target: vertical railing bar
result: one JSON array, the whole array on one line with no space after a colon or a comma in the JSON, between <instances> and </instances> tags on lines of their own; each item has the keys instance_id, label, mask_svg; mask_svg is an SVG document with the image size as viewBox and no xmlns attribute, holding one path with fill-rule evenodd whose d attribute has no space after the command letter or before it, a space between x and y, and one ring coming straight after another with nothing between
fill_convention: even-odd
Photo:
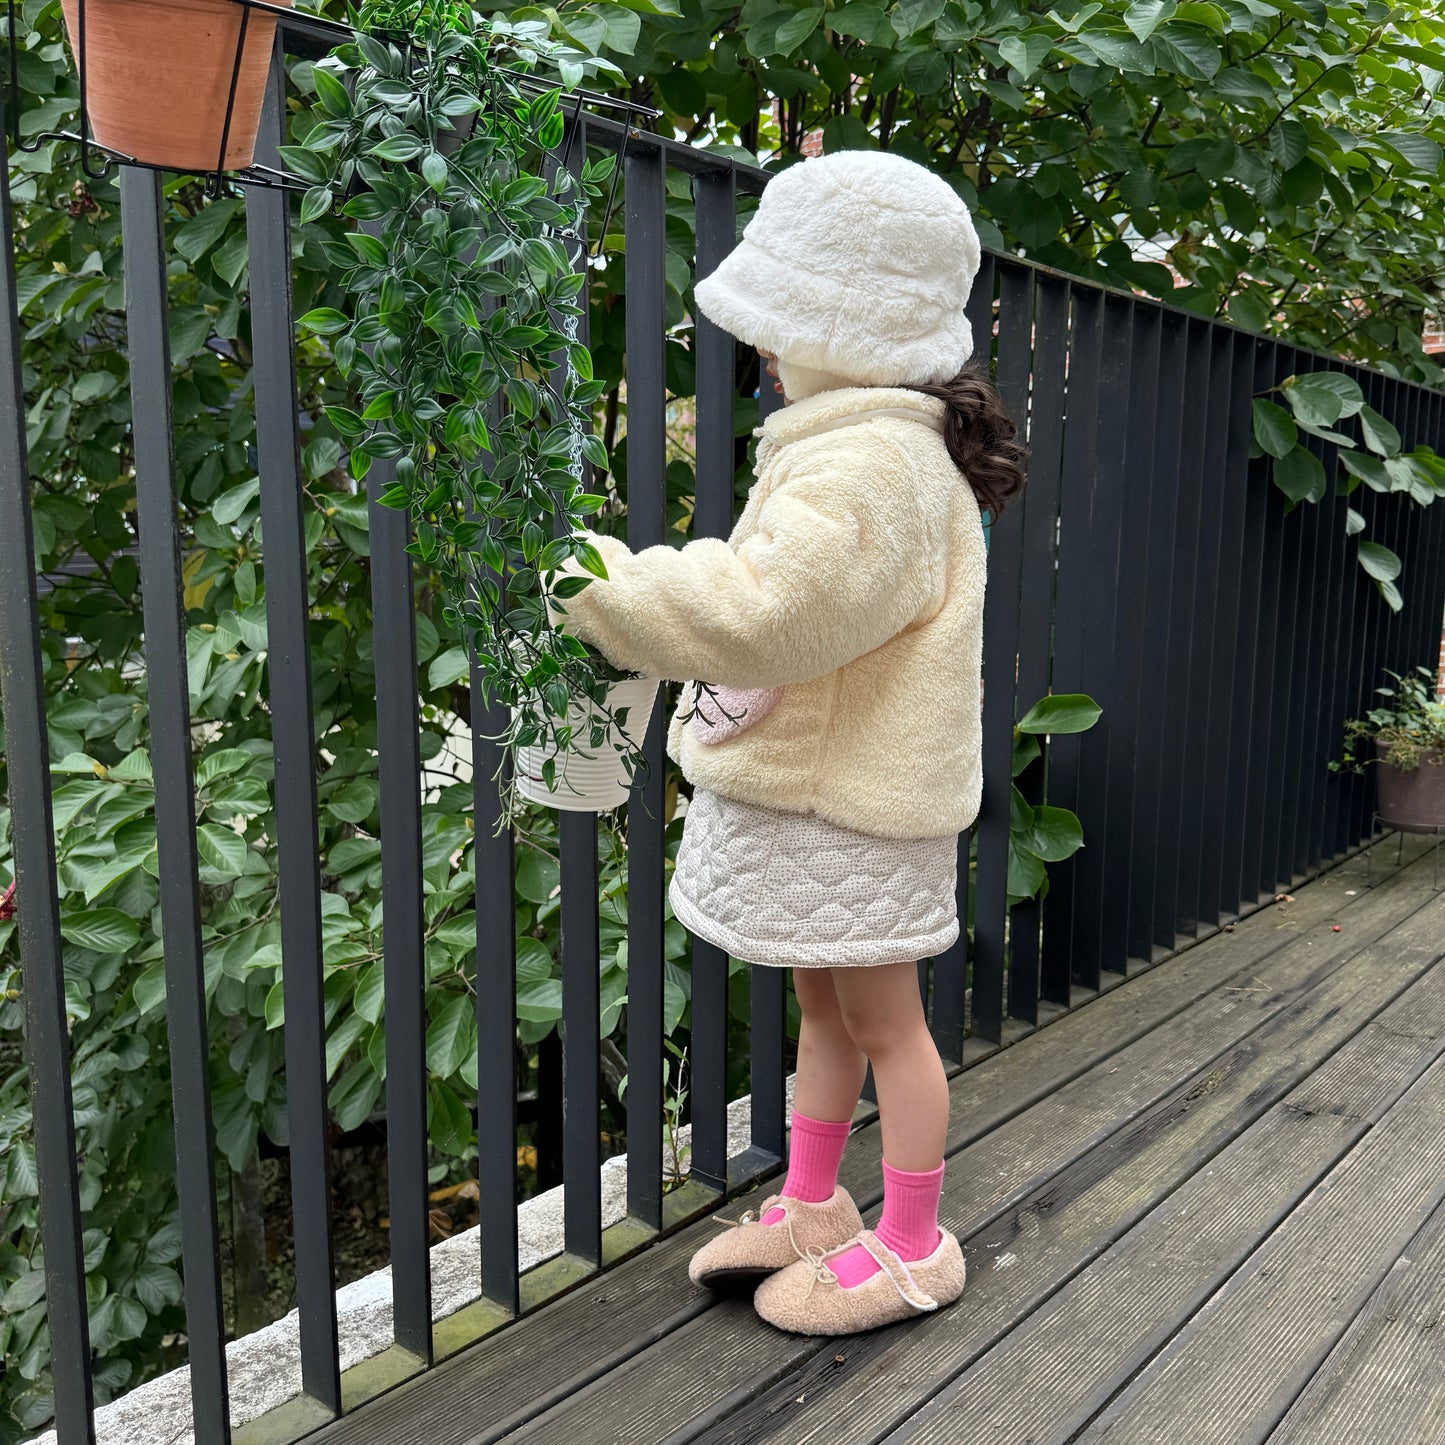
<instances>
[{"instance_id":1,"label":"vertical railing bar","mask_svg":"<svg viewBox=\"0 0 1445 1445\"><path fill-rule=\"evenodd\" d=\"M511 788L515 759L501 739L510 722L509 707L496 696L485 698L481 669L468 639L474 825L473 861L476 922L476 969L478 1164L481 1291L484 1297L515 1315L520 1309L516 1157L518 1117L517 1098L515 828L500 827L503 790ZM506 413L505 393L500 389L487 401L485 421L490 432L500 428ZM587 333L587 286L579 294L579 340ZM498 589L499 602L505 606L505 576L481 564ZM488 319L501 303L497 297L488 298ZM590 479L590 461L582 459L584 482ZM585 157L585 131L579 141L579 153ZM586 266L586 246L579 264Z\"/></svg>"},{"instance_id":2,"label":"vertical railing bar","mask_svg":"<svg viewBox=\"0 0 1445 1445\"><path fill-rule=\"evenodd\" d=\"M209 1080L209 1047L201 929L189 693L171 413L171 377L161 180L158 172L125 166L120 180L140 570L157 831L159 896L164 944L167 1031L171 1067L191 1394L196 1438L221 1442L230 1439Z\"/></svg>"},{"instance_id":3,"label":"vertical railing bar","mask_svg":"<svg viewBox=\"0 0 1445 1445\"><path fill-rule=\"evenodd\" d=\"M0 171L0 406L14 422L0 429L0 653L0 705L4 718L12 830L14 898L24 984L25 1056L31 1099L42 1233L57 1445L94 1445L93 1390L81 1213L79 1199L49 764L49 750L31 519L29 472L22 421L25 415L18 301L11 238L16 234L7 166Z\"/></svg>"},{"instance_id":4,"label":"vertical railing bar","mask_svg":"<svg viewBox=\"0 0 1445 1445\"><path fill-rule=\"evenodd\" d=\"M1106 843L1115 779L1110 772L1111 734L1119 719L1120 627L1130 622L1119 615L1120 573L1139 559L1120 556L1126 494L1116 479L1133 474L1125 464L1129 396L1127 391L1135 313L1134 302L1106 294L1102 318L1097 454L1084 541L1086 556L1082 585L1083 607L1091 625L1083 631L1078 690L1095 697L1103 711L1094 726L1076 739L1079 759L1077 811L1088 845L1073 859L1074 905L1070 974L1086 988L1100 988L1104 921L1119 891L1117 870Z\"/></svg>"},{"instance_id":5,"label":"vertical railing bar","mask_svg":"<svg viewBox=\"0 0 1445 1445\"><path fill-rule=\"evenodd\" d=\"M478 796L474 795L478 982L478 1169L481 1287L483 1296L514 1314L520 1309L518 1232L516 1198L516 960L511 897L513 874L513 837L507 828L494 836L501 808L495 776L501 744L481 738L481 731L498 732L507 725L502 706L494 700L488 708L474 707L473 767ZM473 676L472 697L480 700L480 680Z\"/></svg>"},{"instance_id":6,"label":"vertical railing bar","mask_svg":"<svg viewBox=\"0 0 1445 1445\"><path fill-rule=\"evenodd\" d=\"M1317 600L1315 630L1319 635L1315 685L1311 692L1316 719L1311 756L1309 824L1305 846L1306 869L1313 874L1334 853L1327 836L1327 816L1332 796L1331 776L1326 765L1339 725L1334 703L1336 675L1343 662L1339 648L1345 556L1342 507L1335 488L1336 474L1340 469L1335 448L1321 442L1318 454L1326 472L1326 491L1317 508L1320 514Z\"/></svg>"},{"instance_id":7,"label":"vertical railing bar","mask_svg":"<svg viewBox=\"0 0 1445 1445\"><path fill-rule=\"evenodd\" d=\"M1365 641L1355 703L1348 716L1363 717L1375 700L1374 689L1385 680L1381 671L1383 632L1389 609L1372 581L1362 581L1366 612ZM1364 769L1357 792L1355 837L1372 840L1376 831L1371 831L1371 815L1375 805L1375 769L1371 766ZM1388 495L1370 490L1367 507L1363 509L1367 524L1358 537L1379 541L1386 540ZM1388 417L1391 381L1381 373L1371 376L1368 399L1375 410Z\"/></svg>"},{"instance_id":8,"label":"vertical railing bar","mask_svg":"<svg viewBox=\"0 0 1445 1445\"><path fill-rule=\"evenodd\" d=\"M1201 693L1190 717L1198 736L1196 757L1204 764L1195 769L1193 861L1186 873L1186 887L1192 884L1193 900L1189 905L1200 931L1217 926L1220 910L1220 873L1223 865L1225 799L1218 782L1227 775L1232 714L1230 680L1233 658L1233 617L1228 598L1237 599L1238 577L1226 574L1225 541L1236 519L1229 508L1227 462L1234 397L1232 332L1216 326L1210 333L1209 385L1203 453L1203 473L1195 613L1192 627L1201 644L1196 652Z\"/></svg>"},{"instance_id":9,"label":"vertical railing bar","mask_svg":"<svg viewBox=\"0 0 1445 1445\"><path fill-rule=\"evenodd\" d=\"M1110 892L1102 923L1099 960L1103 969L1126 973L1129 953L1129 919L1136 902L1132 897L1135 808L1138 785L1138 741L1147 688L1143 672L1144 640L1150 623L1146 610L1146 563L1156 536L1153 514L1161 328L1158 307L1134 306L1127 387L1126 443L1117 475L1147 479L1136 495L1117 493L1121 530L1117 576L1115 706L1109 733L1110 784L1102 844L1109 860Z\"/></svg>"},{"instance_id":10,"label":"vertical railing bar","mask_svg":"<svg viewBox=\"0 0 1445 1445\"><path fill-rule=\"evenodd\" d=\"M1073 307L1060 503L1060 523L1051 687L1056 694L1083 691L1084 603L1088 587L1090 503L1097 467L1099 381L1102 359L1103 293L1076 287L1071 292ZM1074 910L1078 854L1049 868L1049 889L1043 901L1042 971L1057 979L1074 978ZM1047 741L1045 793L1047 804L1074 811L1078 802L1080 751L1078 735L1056 734Z\"/></svg>"},{"instance_id":11,"label":"vertical railing bar","mask_svg":"<svg viewBox=\"0 0 1445 1445\"><path fill-rule=\"evenodd\" d=\"M786 1158L786 1070L788 970L781 968L750 964L750 1014L749 1037L751 1083L750 1104L750 1142L753 1150L760 1151L759 1164L765 1164L767 1156L774 1156L781 1162ZM757 419L759 424L784 405L782 397L773 390L769 378L760 363ZM876 1103L870 1066L865 1077L862 1096Z\"/></svg>"},{"instance_id":12,"label":"vertical railing bar","mask_svg":"<svg viewBox=\"0 0 1445 1445\"><path fill-rule=\"evenodd\" d=\"M1250 462L1251 521L1259 536L1260 580L1251 723L1251 753L1245 800L1247 817L1241 869L1242 904L1253 905L1265 893L1266 839L1270 817L1278 811L1271 762L1282 740L1277 738L1272 723L1274 699L1274 664L1278 626L1280 559L1284 526L1283 507L1271 476L1272 464L1266 455ZM1269 390L1278 381L1278 342L1256 340L1253 358L1253 395Z\"/></svg>"},{"instance_id":13,"label":"vertical railing bar","mask_svg":"<svg viewBox=\"0 0 1445 1445\"><path fill-rule=\"evenodd\" d=\"M976 904L977 890L970 866L977 823L960 832L958 840L955 904L960 923L959 937L933 962L933 987L929 1023L935 1044L944 1060L961 1062L968 1023L967 1019L970 958L970 919ZM993 257L985 254L974 280L966 310L972 327L975 359L987 364L992 354L993 306Z\"/></svg>"},{"instance_id":14,"label":"vertical railing bar","mask_svg":"<svg viewBox=\"0 0 1445 1445\"><path fill-rule=\"evenodd\" d=\"M1157 698L1167 666L1170 646L1181 646L1171 604L1172 556L1180 489L1179 468L1189 400L1185 392L1186 318L1170 311L1160 316L1159 380L1151 485L1150 537L1157 539L1144 558L1147 626L1141 646L1142 675L1152 680ZM1160 837L1163 824L1162 794L1167 731L1162 722L1163 699L1158 700L1149 725L1138 730L1130 862L1128 955L1152 963L1155 946Z\"/></svg>"},{"instance_id":15,"label":"vertical railing bar","mask_svg":"<svg viewBox=\"0 0 1445 1445\"><path fill-rule=\"evenodd\" d=\"M252 373L265 567L269 691L274 759L274 795L285 1024L284 1036L291 1191L303 1391L335 1415L341 1411L339 1351L330 1214L330 1164L315 757L309 638L310 615L303 509L306 493L301 470L287 194L277 189L249 188L246 195L253 353ZM278 36L267 84L257 152L261 164L278 165L276 147L284 142L285 74Z\"/></svg>"},{"instance_id":16,"label":"vertical railing bar","mask_svg":"<svg viewBox=\"0 0 1445 1445\"><path fill-rule=\"evenodd\" d=\"M1023 538L1022 507L1008 506L988 528L988 582L985 606L984 685L984 770L996 792L1003 792L1009 779L1019 638L1019 599L1022 586ZM1022 430L1028 413L1033 341L1033 274L1016 266L999 267L999 318L996 381L1007 410ZM980 894L978 904L995 911L1001 937L1006 930L1010 941L1008 961L1007 1010L1010 1016L1037 1024L1039 987L1036 951L1014 950L1007 904L1006 870L989 875L996 891ZM988 821L997 817L991 804L981 838L986 846L998 846L997 834L989 837Z\"/></svg>"},{"instance_id":17,"label":"vertical railing bar","mask_svg":"<svg viewBox=\"0 0 1445 1445\"><path fill-rule=\"evenodd\" d=\"M1322 578L1328 572L1328 553L1322 538L1326 513L1322 504L1308 502L1296 511L1302 530L1303 559L1301 597L1302 623L1298 661L1303 670L1294 687L1301 710L1299 730L1293 734L1296 796L1289 867L1292 879L1307 876L1311 870L1309 851L1313 809L1317 780L1314 770L1316 747L1324 725L1318 701L1319 674L1322 668L1325 637L1320 618ZM1324 443L1314 438L1301 438L1309 452L1322 461ZM1312 370L1320 368L1316 358L1301 358Z\"/></svg>"},{"instance_id":18,"label":"vertical railing bar","mask_svg":"<svg viewBox=\"0 0 1445 1445\"><path fill-rule=\"evenodd\" d=\"M561 878L562 1076L563 1112L564 1245L567 1253L596 1266L601 1263L600 1017L597 828L596 812L559 810L559 857ZM639 1141L628 1153L642 1152L644 1135L630 1124L635 1087L641 1093L650 1082L629 1058L627 1097L630 1139ZM629 949L629 1051L638 1032L651 1032L651 1019L640 1013L633 1015L633 966ZM636 926L629 906L628 925L630 938Z\"/></svg>"},{"instance_id":19,"label":"vertical railing bar","mask_svg":"<svg viewBox=\"0 0 1445 1445\"><path fill-rule=\"evenodd\" d=\"M644 743L648 776L633 787L627 804L628 934L628 1084L626 1097L628 1150L628 1212L660 1230L662 1210L665 846L664 800L666 708L655 704ZM666 542L666 229L665 155L659 147L628 147L624 182L626 279L627 489L627 541L634 552Z\"/></svg>"},{"instance_id":20,"label":"vertical railing bar","mask_svg":"<svg viewBox=\"0 0 1445 1445\"><path fill-rule=\"evenodd\" d=\"M723 1192L728 1186L727 1077L729 963L727 951L695 935L690 939L692 992L692 1146L690 1177L695 1182ZM733 337L694 308L696 361L695 485L693 537L728 538L734 525L734 412L736 345ZM700 280L711 274L733 247L736 228L734 174L731 168L699 174L693 181L696 216L695 276Z\"/></svg>"},{"instance_id":21,"label":"vertical railing bar","mask_svg":"<svg viewBox=\"0 0 1445 1445\"><path fill-rule=\"evenodd\" d=\"M1048 693L1052 668L1051 648L1054 619L1054 584L1064 436L1065 367L1069 333L1070 287L1060 278L1039 275L1035 283L1035 325L1028 475L1023 500L1024 553L1020 602L1016 708L1031 707ZM1056 952L1045 959L1041 952L1042 902L1035 897L1016 903L1009 918L1009 949L1022 965L1037 970L1041 999L1063 1006L1070 1002L1071 990L1067 956ZM1021 775L1017 784L1031 806L1044 802L1044 765L1036 761Z\"/></svg>"},{"instance_id":22,"label":"vertical railing bar","mask_svg":"<svg viewBox=\"0 0 1445 1445\"><path fill-rule=\"evenodd\" d=\"M1299 732L1301 725L1300 642L1306 544L1307 517L1301 515L1299 503L1286 514L1281 585L1281 616L1276 665L1276 685L1280 692L1275 715L1281 719L1280 735L1286 742L1277 770L1279 793L1270 862L1273 870L1273 890L1290 892L1293 882L1293 832L1298 810ZM1281 353L1286 376L1300 373L1300 355L1294 347L1285 347Z\"/></svg>"},{"instance_id":23,"label":"vertical railing bar","mask_svg":"<svg viewBox=\"0 0 1445 1445\"><path fill-rule=\"evenodd\" d=\"M1359 660L1360 640L1359 566L1356 562L1353 539L1345 535L1341 540L1340 612L1336 624L1337 633L1344 629L1344 651L1335 664L1330 710L1336 726L1328 758L1338 758L1344 742L1342 723L1346 717L1351 683ZM1355 781L1349 774L1331 774L1327 803L1325 848L1333 859L1356 841L1349 830L1350 806ZM1346 507L1358 510L1356 502L1362 490L1369 491L1363 482L1357 482L1353 493L1340 499L1335 524L1343 534ZM1369 378L1362 368L1353 365L1348 371L1364 391ZM1337 485L1337 477L1331 477L1331 492ZM1343 471L1336 462L1337 475Z\"/></svg>"},{"instance_id":24,"label":"vertical railing bar","mask_svg":"<svg viewBox=\"0 0 1445 1445\"><path fill-rule=\"evenodd\" d=\"M429 1366L433 1357L429 1243L428 1108L425 1042L427 1022L424 932L421 789L414 581L408 511L381 505L380 498L396 479L394 462L375 460L366 475L371 564L382 883L384 1026L386 1065L387 1155L394 1340ZM362 228L379 235L378 222L366 222Z\"/></svg>"},{"instance_id":25,"label":"vertical railing bar","mask_svg":"<svg viewBox=\"0 0 1445 1445\"><path fill-rule=\"evenodd\" d=\"M1254 690L1254 656L1259 626L1258 607L1262 544L1262 513L1254 506L1248 456L1252 432L1253 344L1247 334L1233 333L1224 469L1218 504L1225 510L1221 568L1221 611L1215 646L1222 648L1211 684L1214 704L1224 707L1228 735L1223 749L1221 834L1216 841L1215 897L1206 900L1213 917L1236 918L1242 910L1241 860L1247 829L1247 798Z\"/></svg>"},{"instance_id":26,"label":"vertical railing bar","mask_svg":"<svg viewBox=\"0 0 1445 1445\"><path fill-rule=\"evenodd\" d=\"M1201 746L1199 692L1194 663L1201 640L1196 628L1199 570L1199 545L1206 484L1203 447L1186 429L1181 449L1179 507L1175 531L1171 610L1178 627L1171 629L1171 650L1165 688L1167 706L1159 719L1165 736L1174 740L1176 766L1167 770L1162 815L1167 822L1160 839L1161 875L1156 901L1157 941L1172 950L1179 936L1196 937L1198 814L1200 807L1199 767L1188 764ZM1186 395L1190 412L1207 422L1212 351L1210 341L1213 328L1206 320L1190 318L1186 346Z\"/></svg>"},{"instance_id":27,"label":"vertical railing bar","mask_svg":"<svg viewBox=\"0 0 1445 1445\"><path fill-rule=\"evenodd\" d=\"M971 1003L971 1033L992 1041L1001 1040L1005 1001L1009 755L1013 721L1014 661L1018 598L1017 518L1007 509L997 523L990 521L986 528L989 573L984 609L982 731L983 783L980 807L974 826L978 855L974 903L974 944ZM989 369L995 344L990 316L994 281L999 282L999 333L1008 325L1003 308L1018 292L1001 278L1007 267L997 265L975 279L969 311L981 319L974 323L975 357ZM1006 359L1008 349L1000 340L1001 356Z\"/></svg>"}]
</instances>

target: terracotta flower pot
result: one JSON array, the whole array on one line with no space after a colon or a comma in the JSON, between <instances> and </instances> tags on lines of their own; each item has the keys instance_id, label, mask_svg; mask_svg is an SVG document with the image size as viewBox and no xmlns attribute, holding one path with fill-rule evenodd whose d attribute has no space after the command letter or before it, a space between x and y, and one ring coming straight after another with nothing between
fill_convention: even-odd
<instances>
[{"instance_id":1,"label":"terracotta flower pot","mask_svg":"<svg viewBox=\"0 0 1445 1445\"><path fill-rule=\"evenodd\" d=\"M87 113L93 138L101 145L148 164L178 171L200 173L217 170L239 38L244 19L245 39L222 169L242 169L252 162L277 17L227 0L84 0L84 57ZM81 66L80 0L61 0L65 24L77 66Z\"/></svg>"},{"instance_id":2,"label":"terracotta flower pot","mask_svg":"<svg viewBox=\"0 0 1445 1445\"><path fill-rule=\"evenodd\" d=\"M1407 831L1430 831L1437 827L1445 829L1445 753L1422 753L1420 765L1405 772L1383 761L1387 746L1377 739L1377 809L1384 825Z\"/></svg>"}]
</instances>

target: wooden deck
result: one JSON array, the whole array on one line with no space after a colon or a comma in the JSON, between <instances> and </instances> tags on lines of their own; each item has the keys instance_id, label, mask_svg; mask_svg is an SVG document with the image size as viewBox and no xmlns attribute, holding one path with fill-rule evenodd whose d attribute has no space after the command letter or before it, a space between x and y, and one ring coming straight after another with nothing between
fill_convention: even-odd
<instances>
[{"instance_id":1,"label":"wooden deck","mask_svg":"<svg viewBox=\"0 0 1445 1445\"><path fill-rule=\"evenodd\" d=\"M832 1339L785 1335L757 1319L746 1294L716 1297L690 1285L686 1260L718 1227L706 1217L311 1437L328 1445L476 1445L497 1440L599 1445L645 1442L990 1445L1063 1442L1314 1445L1443 1445L1445 1435L1445 891L1433 893L1428 839L1406 838L1400 866L1394 836L1376 844L1370 888L1362 853L1299 890L1291 903L1271 904L955 1076L942 1221L964 1242L970 1281L956 1305L870 1334ZM872 1224L882 1205L877 1117L851 1137L841 1175Z\"/></svg>"}]
</instances>

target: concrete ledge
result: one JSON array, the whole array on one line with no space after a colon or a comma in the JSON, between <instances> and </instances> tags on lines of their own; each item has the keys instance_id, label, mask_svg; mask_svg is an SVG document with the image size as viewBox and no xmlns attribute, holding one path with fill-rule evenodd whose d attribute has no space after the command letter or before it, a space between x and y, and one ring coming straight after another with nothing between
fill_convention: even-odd
<instances>
[{"instance_id":1,"label":"concrete ledge","mask_svg":"<svg viewBox=\"0 0 1445 1445\"><path fill-rule=\"evenodd\" d=\"M298 1315L295 1310L276 1322L227 1345L231 1428L235 1429L301 1396L301 1381ZM188 1367L181 1367L144 1383L95 1412L96 1445L195 1445ZM389 1266L341 1288L336 1294L341 1365L343 1372L387 1350L393 1343L391 1270ZM440 1321L480 1298L480 1231L474 1228L435 1245L431 1251L433 1319ZM565 1183L518 1205L519 1270L524 1272L563 1252ZM601 1167L602 1223L604 1228L626 1217L626 1153L608 1159ZM746 1095L727 1106L729 1158L750 1147L751 1099ZM678 1153L682 1174L689 1173L691 1124L678 1130ZM51 1429L24 1445L57 1445L56 1433ZM785 1118L791 1113L795 1075L787 1076Z\"/></svg>"}]
</instances>

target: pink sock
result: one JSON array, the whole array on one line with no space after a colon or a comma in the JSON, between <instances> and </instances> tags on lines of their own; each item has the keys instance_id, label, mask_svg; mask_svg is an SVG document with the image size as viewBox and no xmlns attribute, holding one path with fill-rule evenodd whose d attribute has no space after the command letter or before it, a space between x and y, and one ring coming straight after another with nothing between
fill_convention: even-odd
<instances>
[{"instance_id":1,"label":"pink sock","mask_svg":"<svg viewBox=\"0 0 1445 1445\"><path fill-rule=\"evenodd\" d=\"M819 1204L829 1199L835 1190L840 1162L852 1120L825 1121L812 1118L793 1110L791 1117L791 1138L787 1177L780 1193L788 1197ZM775 1224L785 1217L783 1209L772 1207L763 1215L760 1222L767 1225Z\"/></svg>"},{"instance_id":2,"label":"pink sock","mask_svg":"<svg viewBox=\"0 0 1445 1445\"><path fill-rule=\"evenodd\" d=\"M933 1253L941 1238L938 1222L938 1209L946 1161L931 1171L911 1172L894 1169L885 1159L882 1165L884 1181L884 1203L882 1215L873 1233L903 1261L915 1261ZM881 1266L861 1244L827 1261L843 1288L856 1287L879 1271Z\"/></svg>"}]
</instances>

